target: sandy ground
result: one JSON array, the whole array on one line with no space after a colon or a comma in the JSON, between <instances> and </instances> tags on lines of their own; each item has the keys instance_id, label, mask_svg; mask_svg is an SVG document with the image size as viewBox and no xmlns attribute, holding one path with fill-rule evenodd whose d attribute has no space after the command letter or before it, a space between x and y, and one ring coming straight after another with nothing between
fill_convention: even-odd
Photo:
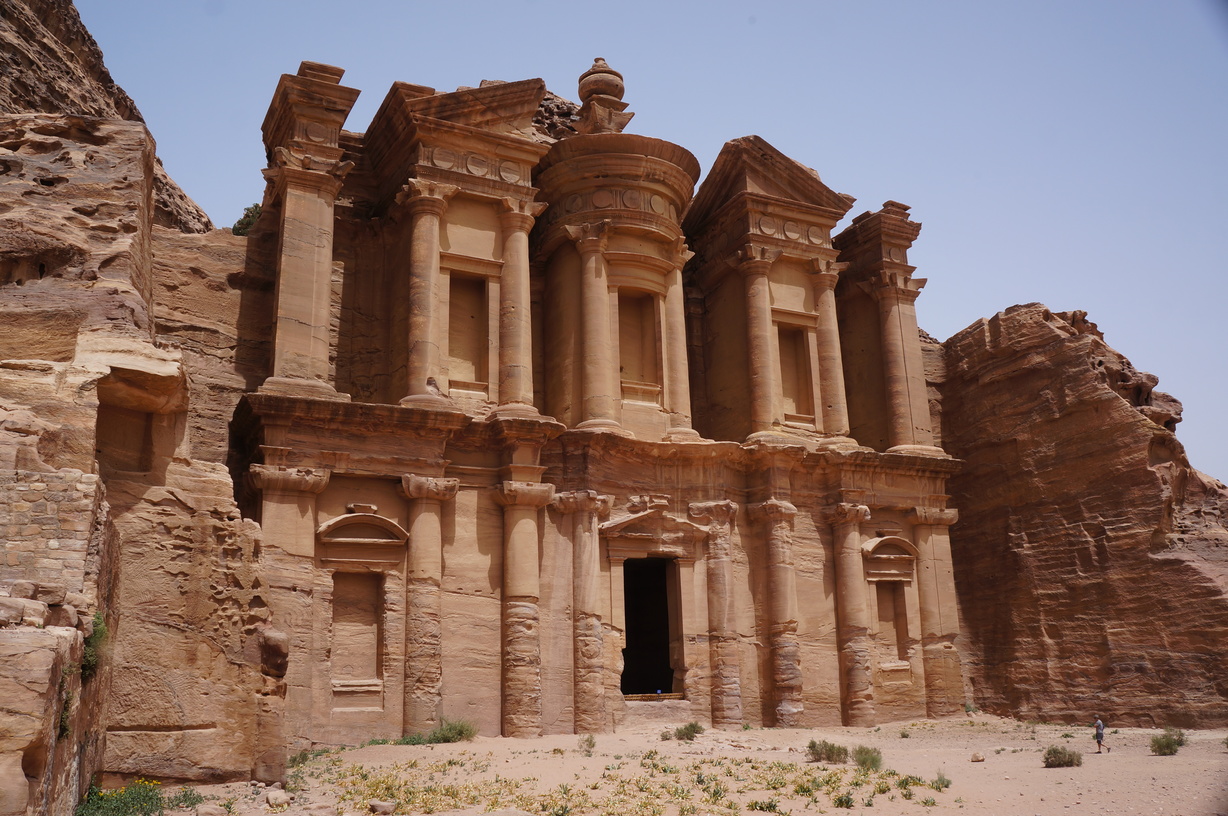
<instances>
[{"instance_id":1,"label":"sandy ground","mask_svg":"<svg viewBox=\"0 0 1228 816\"><path fill-rule=\"evenodd\" d=\"M472 813L513 809L549 816L752 816L760 812L804 816L813 813L917 814L1061 814L1079 812L1181 816L1228 816L1228 730L1185 731L1186 743L1174 757L1152 756L1149 743L1158 730L1123 728L1106 736L1112 752L1096 755L1091 728L1027 723L978 714L958 720L904 722L873 728L704 732L692 742L662 741L660 726L597 736L590 757L578 736L554 736L531 740L480 738L464 743L429 746L369 746L326 753L294 767L287 787L296 798L283 812L319 815L367 813L369 800L397 801L396 813ZM884 773L858 776L854 765L837 766L808 762L805 747L811 739L880 749ZM238 816L269 813L259 786L237 783L197 789ZM1082 752L1081 767L1045 769L1041 754L1048 745L1062 745ZM849 792L855 803L851 809L837 808L834 797ZM941 773L952 783L940 791L928 784ZM902 786L901 777L920 777Z\"/></svg>"}]
</instances>

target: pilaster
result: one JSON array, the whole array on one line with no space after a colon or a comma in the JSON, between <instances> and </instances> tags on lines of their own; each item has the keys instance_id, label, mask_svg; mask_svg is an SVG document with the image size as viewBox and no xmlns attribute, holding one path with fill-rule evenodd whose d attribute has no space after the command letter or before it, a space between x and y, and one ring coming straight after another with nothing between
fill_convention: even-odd
<instances>
[{"instance_id":1,"label":"pilaster","mask_svg":"<svg viewBox=\"0 0 1228 816\"><path fill-rule=\"evenodd\" d=\"M396 198L397 203L407 208L411 218L411 234L407 369L407 395L400 400L401 404L429 408L446 408L449 403L437 386L437 378L441 371L441 356L437 309L439 298L440 260L440 225L449 200L459 192L458 186L410 178Z\"/></svg>"},{"instance_id":2,"label":"pilaster","mask_svg":"<svg viewBox=\"0 0 1228 816\"><path fill-rule=\"evenodd\" d=\"M406 565L406 627L403 735L428 731L440 725L442 692L442 504L455 498L459 484L457 479L404 474L401 479L402 492L410 502L409 546Z\"/></svg>"},{"instance_id":3,"label":"pilaster","mask_svg":"<svg viewBox=\"0 0 1228 816\"><path fill-rule=\"evenodd\" d=\"M557 510L573 516L573 626L574 726L576 733L589 734L604 731L609 718L605 707L604 642L603 622L599 610L599 588L600 568L598 524L600 519L610 513L613 497L592 491L575 491L556 495L552 503Z\"/></svg>"},{"instance_id":4,"label":"pilaster","mask_svg":"<svg viewBox=\"0 0 1228 816\"><path fill-rule=\"evenodd\" d=\"M736 503L727 500L690 504L689 516L709 525L706 560L707 572L708 639L710 643L712 719L715 728L740 729L743 719L740 679L740 665L736 649L736 636L733 625L732 594L734 590L732 565L731 530L738 508Z\"/></svg>"},{"instance_id":5,"label":"pilaster","mask_svg":"<svg viewBox=\"0 0 1228 816\"><path fill-rule=\"evenodd\" d=\"M828 509L826 516L832 526L836 550L837 638L840 651L841 676L843 681L842 698L845 702L845 724L851 726L866 726L874 724L875 716L868 591L863 565L861 524L870 518L870 508L860 504L840 503Z\"/></svg>"},{"instance_id":6,"label":"pilaster","mask_svg":"<svg viewBox=\"0 0 1228 816\"><path fill-rule=\"evenodd\" d=\"M800 649L797 637L798 617L795 573L792 543L793 521L798 509L789 502L775 499L748 506L750 518L763 523L766 529L769 599L769 632L772 660L772 674L775 699L775 727L794 727L799 725L804 708L802 697L802 676L800 664Z\"/></svg>"},{"instance_id":7,"label":"pilaster","mask_svg":"<svg viewBox=\"0 0 1228 816\"><path fill-rule=\"evenodd\" d=\"M927 717L939 717L957 713L963 708L964 700L961 660L955 642L960 633L948 528L958 520L957 510L918 506L909 513L909 520L915 525L914 534L919 553L917 576L920 605L921 640L925 674Z\"/></svg>"}]
</instances>

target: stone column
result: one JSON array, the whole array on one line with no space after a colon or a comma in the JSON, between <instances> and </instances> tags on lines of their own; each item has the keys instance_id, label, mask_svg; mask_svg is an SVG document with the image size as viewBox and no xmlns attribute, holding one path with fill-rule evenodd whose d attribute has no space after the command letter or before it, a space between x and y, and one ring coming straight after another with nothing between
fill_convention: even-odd
<instances>
[{"instance_id":1,"label":"stone column","mask_svg":"<svg viewBox=\"0 0 1228 816\"><path fill-rule=\"evenodd\" d=\"M666 292L664 300L664 315L665 407L668 414L669 429L666 438L685 441L699 438L699 434L692 428L690 377L688 362L686 322L686 299L683 281L682 270L686 263L693 255L680 238L675 249L675 267L666 275Z\"/></svg>"},{"instance_id":2,"label":"stone column","mask_svg":"<svg viewBox=\"0 0 1228 816\"><path fill-rule=\"evenodd\" d=\"M850 431L842 359L842 355L834 290L838 281L839 271L848 264L837 264L827 261L816 261L816 271L812 273L814 299L818 322L816 336L818 351L820 390L822 397L822 429L825 433L845 436ZM820 418L816 410L816 422Z\"/></svg>"},{"instance_id":3,"label":"stone column","mask_svg":"<svg viewBox=\"0 0 1228 816\"><path fill-rule=\"evenodd\" d=\"M542 701L541 697L539 611L540 587L538 525L539 510L553 499L553 485L534 482L504 481L495 497L504 508L504 542L502 608L502 732L506 737L534 737L542 734Z\"/></svg>"},{"instance_id":4,"label":"stone column","mask_svg":"<svg viewBox=\"0 0 1228 816\"><path fill-rule=\"evenodd\" d=\"M279 547L288 554L310 558L315 556L315 537L317 525L315 515L315 497L327 487L331 473L327 468L300 468L253 464L248 471L252 486L262 492L261 522L265 543Z\"/></svg>"},{"instance_id":5,"label":"stone column","mask_svg":"<svg viewBox=\"0 0 1228 816\"><path fill-rule=\"evenodd\" d=\"M401 404L423 407L442 407L448 404L434 382L441 370L441 364L437 320L439 301L440 257L440 224L448 202L460 189L455 186L411 178L397 196L397 203L407 205L411 218L411 238L407 370L407 395L400 400Z\"/></svg>"},{"instance_id":6,"label":"stone column","mask_svg":"<svg viewBox=\"0 0 1228 816\"><path fill-rule=\"evenodd\" d=\"M751 517L767 523L768 592L769 602L768 614L775 704L775 727L797 727L803 710L800 650L797 635L798 618L795 573L792 548L793 519L797 512L796 507L787 501L772 499L750 507Z\"/></svg>"},{"instance_id":7,"label":"stone column","mask_svg":"<svg viewBox=\"0 0 1228 816\"><path fill-rule=\"evenodd\" d=\"M747 309L751 434L771 432L776 422L775 402L781 391L780 374L772 349L774 325L772 317L769 272L773 262L780 254L780 250L770 250L748 245L739 254L739 268L745 279Z\"/></svg>"},{"instance_id":8,"label":"stone column","mask_svg":"<svg viewBox=\"0 0 1228 816\"><path fill-rule=\"evenodd\" d=\"M272 371L259 390L263 392L289 394L336 400L349 400L348 395L339 394L330 380L329 362L330 340L330 307L332 292L334 202L352 162L315 162L309 157L298 157L280 146L273 151L273 166L264 175L274 184L274 196L281 200Z\"/></svg>"},{"instance_id":9,"label":"stone column","mask_svg":"<svg viewBox=\"0 0 1228 816\"><path fill-rule=\"evenodd\" d=\"M955 643L960 633L948 528L958 520L957 510L926 507L916 507L909 516L915 525L914 534L919 556L916 572L919 597L922 652L926 689L927 717L939 717L957 713L963 709L964 698L961 662Z\"/></svg>"},{"instance_id":10,"label":"stone column","mask_svg":"<svg viewBox=\"0 0 1228 816\"><path fill-rule=\"evenodd\" d=\"M712 680L712 721L714 727L728 729L740 728L743 720L740 686L740 665L736 649L736 634L733 629L732 599L733 587L731 540L731 529L737 510L737 506L732 500L691 504L689 508L689 515L709 525L707 558L708 626Z\"/></svg>"},{"instance_id":11,"label":"stone column","mask_svg":"<svg viewBox=\"0 0 1228 816\"><path fill-rule=\"evenodd\" d=\"M407 735L431 730L440 724L442 673L442 502L452 500L458 491L458 480L405 474L401 480L403 494L410 500L409 542L406 569L406 626L404 700L402 734Z\"/></svg>"},{"instance_id":12,"label":"stone column","mask_svg":"<svg viewBox=\"0 0 1228 816\"><path fill-rule=\"evenodd\" d=\"M889 442L892 448L933 447L933 441L926 384L914 303L925 280L915 280L901 274L883 271L870 289L879 305L885 378L889 405Z\"/></svg>"},{"instance_id":13,"label":"stone column","mask_svg":"<svg viewBox=\"0 0 1228 816\"><path fill-rule=\"evenodd\" d=\"M503 198L500 222L503 238L503 265L500 283L498 411L535 415L532 358L532 335L529 254L529 233L536 217L545 210L547 204L512 198Z\"/></svg>"},{"instance_id":14,"label":"stone column","mask_svg":"<svg viewBox=\"0 0 1228 816\"><path fill-rule=\"evenodd\" d=\"M620 431L620 380L617 368L617 351L613 342L610 301L605 254L611 222L601 221L595 223L566 227L567 235L575 242L582 259L581 312L583 325L582 420L576 427L582 429Z\"/></svg>"},{"instance_id":15,"label":"stone column","mask_svg":"<svg viewBox=\"0 0 1228 816\"><path fill-rule=\"evenodd\" d=\"M873 667L871 655L868 586L865 578L860 525L870 517L869 507L853 504L838 504L830 510L829 517L833 527L836 554L837 636L840 652L841 675L844 685L842 696L846 703L845 724L851 726L866 726L875 723Z\"/></svg>"},{"instance_id":16,"label":"stone column","mask_svg":"<svg viewBox=\"0 0 1228 816\"><path fill-rule=\"evenodd\" d=\"M600 572L598 519L609 513L613 497L590 491L577 491L557 495L554 500L556 508L565 513L573 514L573 618L574 726L576 733L586 734L599 733L604 730L608 719L605 707L604 691L605 681L603 623L599 611L599 584Z\"/></svg>"}]
</instances>

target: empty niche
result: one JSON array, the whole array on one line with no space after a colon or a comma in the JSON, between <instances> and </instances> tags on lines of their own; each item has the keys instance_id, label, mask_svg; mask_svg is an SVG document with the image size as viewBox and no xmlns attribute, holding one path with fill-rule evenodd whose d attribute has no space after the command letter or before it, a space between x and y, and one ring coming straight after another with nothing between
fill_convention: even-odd
<instances>
[{"instance_id":1,"label":"empty niche","mask_svg":"<svg viewBox=\"0 0 1228 816\"><path fill-rule=\"evenodd\" d=\"M152 468L153 436L153 414L108 404L104 402L99 404L96 428L96 455L101 465L110 470L128 472L147 472Z\"/></svg>"},{"instance_id":2,"label":"empty niche","mask_svg":"<svg viewBox=\"0 0 1228 816\"><path fill-rule=\"evenodd\" d=\"M778 332L783 406L786 421L798 423L814 424L813 391L810 368L810 359L807 350L807 334L805 328L781 325Z\"/></svg>"},{"instance_id":3,"label":"empty niche","mask_svg":"<svg viewBox=\"0 0 1228 816\"><path fill-rule=\"evenodd\" d=\"M338 572L333 575L332 684L335 708L382 708L383 609L382 598L383 575L376 573L350 573Z\"/></svg>"},{"instance_id":4,"label":"empty niche","mask_svg":"<svg viewBox=\"0 0 1228 816\"><path fill-rule=\"evenodd\" d=\"M622 382L624 399L648 402L659 402L661 380L658 353L657 322L655 296L645 293L620 291L618 295L618 339L620 374Z\"/></svg>"},{"instance_id":5,"label":"empty niche","mask_svg":"<svg viewBox=\"0 0 1228 816\"><path fill-rule=\"evenodd\" d=\"M485 392L487 387L488 318L486 300L486 283L484 279L452 273L450 277L449 295L448 366L450 387L471 391Z\"/></svg>"}]
</instances>

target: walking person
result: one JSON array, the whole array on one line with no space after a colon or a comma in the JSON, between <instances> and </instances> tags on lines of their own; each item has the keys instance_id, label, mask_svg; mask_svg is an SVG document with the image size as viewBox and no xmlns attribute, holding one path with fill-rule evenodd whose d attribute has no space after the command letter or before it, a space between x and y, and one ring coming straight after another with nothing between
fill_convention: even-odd
<instances>
[{"instance_id":1,"label":"walking person","mask_svg":"<svg viewBox=\"0 0 1228 816\"><path fill-rule=\"evenodd\" d=\"M1102 747L1105 752L1111 752L1111 747L1104 745L1104 731L1105 727L1099 715L1096 715L1094 724L1095 732L1095 740L1097 744L1097 753L1102 753Z\"/></svg>"}]
</instances>

